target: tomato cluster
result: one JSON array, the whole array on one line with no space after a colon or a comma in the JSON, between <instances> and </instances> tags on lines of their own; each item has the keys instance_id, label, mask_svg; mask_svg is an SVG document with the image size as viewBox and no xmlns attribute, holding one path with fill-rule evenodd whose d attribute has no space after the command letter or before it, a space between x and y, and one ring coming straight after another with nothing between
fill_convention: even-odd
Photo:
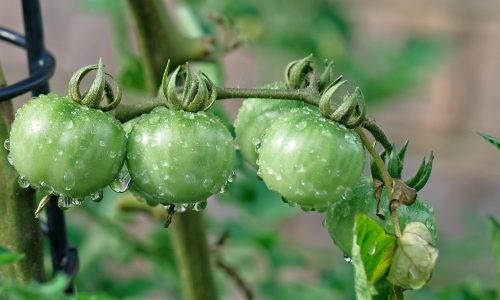
<instances>
[{"instance_id":1,"label":"tomato cluster","mask_svg":"<svg viewBox=\"0 0 500 300\"><path fill-rule=\"evenodd\" d=\"M207 198L224 190L234 177L235 155L235 143L229 131L218 118L206 111L190 112L178 107L159 107L122 125L111 114L77 103L68 97L49 94L31 100L16 113L9 140L4 144L10 151L9 160L20 175L20 184L24 187L31 186L60 196L64 208L80 203L87 196L96 201L102 199L102 189L109 185L117 192L123 192L131 186L132 191L152 205L174 205L178 208L204 209ZM246 99L239 111L235 123L236 138L242 155L251 165L258 168L257 174L270 189L278 193L292 206L299 206L304 210L328 211L325 223L335 242L347 253L351 249L353 220L356 213L375 214L375 209L370 182L366 179L360 179L365 163L364 147L358 134L342 125L323 117L316 107L301 101L261 99ZM416 205L400 210L402 226L412 219L434 226L433 213L418 200ZM388 233L393 233L392 222L379 222ZM272 89L284 87L283 82L265 86ZM388 208L386 197L381 207Z\"/></svg>"}]
</instances>

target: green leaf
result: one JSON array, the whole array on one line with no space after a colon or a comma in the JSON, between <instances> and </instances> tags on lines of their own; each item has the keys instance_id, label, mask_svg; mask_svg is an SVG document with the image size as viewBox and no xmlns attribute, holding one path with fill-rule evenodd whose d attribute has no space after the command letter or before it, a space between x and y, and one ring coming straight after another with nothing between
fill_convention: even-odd
<instances>
[{"instance_id":1,"label":"green leaf","mask_svg":"<svg viewBox=\"0 0 500 300\"><path fill-rule=\"evenodd\" d=\"M24 259L25 255L20 253L12 252L2 247L0 247L0 266L14 263L23 259Z\"/></svg>"},{"instance_id":2,"label":"green leaf","mask_svg":"<svg viewBox=\"0 0 500 300\"><path fill-rule=\"evenodd\" d=\"M491 236L492 242L493 254L496 260L497 280L497 293L499 293L500 295L500 223L494 218L490 216L488 219L489 219L491 230Z\"/></svg>"},{"instance_id":3,"label":"green leaf","mask_svg":"<svg viewBox=\"0 0 500 300\"><path fill-rule=\"evenodd\" d=\"M500 149L500 139L494 137L481 132L479 132L477 133L487 141L494 145L495 146Z\"/></svg>"},{"instance_id":4,"label":"green leaf","mask_svg":"<svg viewBox=\"0 0 500 300\"><path fill-rule=\"evenodd\" d=\"M356 294L358 299L371 299L377 292L374 285L387 270L390 266L396 243L396 239L393 235L386 234L382 227L366 215L362 214L358 214L355 221L352 254L352 260L355 270L355 286Z\"/></svg>"},{"instance_id":5,"label":"green leaf","mask_svg":"<svg viewBox=\"0 0 500 300\"><path fill-rule=\"evenodd\" d=\"M431 233L424 224L417 222L413 222L406 226L401 237L398 242L398 247L395 252L389 273L387 279L394 285L407 289L419 289L423 287L430 278L438 256L438 250L432 244Z\"/></svg>"}]
</instances>

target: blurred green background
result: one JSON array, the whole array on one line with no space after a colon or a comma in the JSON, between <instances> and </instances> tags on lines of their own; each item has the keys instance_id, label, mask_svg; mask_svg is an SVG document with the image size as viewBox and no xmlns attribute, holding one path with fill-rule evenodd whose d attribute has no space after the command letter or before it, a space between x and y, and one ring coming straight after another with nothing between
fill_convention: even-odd
<instances>
[{"instance_id":1,"label":"blurred green background","mask_svg":"<svg viewBox=\"0 0 500 300\"><path fill-rule=\"evenodd\" d=\"M170 11L177 19L180 29L191 35L190 18L196 19L207 34L229 35L228 46L236 40L242 42L241 46L225 54L221 60L226 86L250 87L281 79L285 63L312 53L320 63L325 59L334 59L337 71L350 81L350 87L360 86L369 105L369 112L397 145L410 138L407 165L408 174L413 174L423 156L433 149L436 155L434 170L428 185L420 194L436 208L440 233L438 247L441 253L432 279L424 291L406 293L409 299L493 299L496 278L486 215L500 216L500 157L498 152L476 135L475 131L484 131L500 137L499 114L500 44L500 5L494 1L483 1L479 6L462 1L350 1L191 0L187 1L166 1ZM346 262L321 225L323 215L316 213L304 213L285 204L256 178L254 169L240 161L236 181L225 194L209 201L206 220L209 242L212 246L223 232L230 231L230 237L222 250L222 256L250 285L257 299L354 299L352 266ZM81 263L77 281L78 291L101 299L180 299L180 286L168 230L162 229L161 222L142 214L119 212L115 203L132 195L108 192L100 204L90 202L67 212L70 240L79 250ZM125 100L135 101L144 97L141 75L135 56L134 36L124 1L89 0L69 1L42 1L47 46L57 57L58 69L50 84L55 92L66 93L67 78L79 67L94 63L102 56L113 74L118 74L126 89ZM0 59L8 81L13 82L26 76L24 53L0 43ZM20 3L4 0L0 14L0 25L23 32ZM216 270L217 284L224 299L244 299L241 291L225 273ZM45 287L49 299L54 299L64 285L64 279ZM224 104L229 120L234 120L240 101L231 101ZM40 287L6 286L13 291L40 291ZM26 95L15 100L18 106L28 99Z\"/></svg>"}]
</instances>

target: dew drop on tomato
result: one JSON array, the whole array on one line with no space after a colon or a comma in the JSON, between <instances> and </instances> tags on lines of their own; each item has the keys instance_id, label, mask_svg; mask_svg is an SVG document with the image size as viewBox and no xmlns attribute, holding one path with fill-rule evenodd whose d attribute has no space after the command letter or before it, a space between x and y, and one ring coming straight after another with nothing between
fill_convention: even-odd
<instances>
[{"instance_id":1,"label":"dew drop on tomato","mask_svg":"<svg viewBox=\"0 0 500 300\"><path fill-rule=\"evenodd\" d=\"M95 202L100 202L103 198L103 192L101 191L97 191L99 192L92 193L90 196L91 200Z\"/></svg>"},{"instance_id":2,"label":"dew drop on tomato","mask_svg":"<svg viewBox=\"0 0 500 300\"><path fill-rule=\"evenodd\" d=\"M202 201L195 203L195 204L193 208L194 211L198 211L199 212L204 210L207 206L207 201Z\"/></svg>"},{"instance_id":3,"label":"dew drop on tomato","mask_svg":"<svg viewBox=\"0 0 500 300\"><path fill-rule=\"evenodd\" d=\"M3 145L6 150L10 150L10 141L11 140L7 139L5 140Z\"/></svg>"},{"instance_id":4,"label":"dew drop on tomato","mask_svg":"<svg viewBox=\"0 0 500 300\"><path fill-rule=\"evenodd\" d=\"M24 176L20 176L18 179L18 183L21 188L28 188L30 184L28 180Z\"/></svg>"},{"instance_id":5,"label":"dew drop on tomato","mask_svg":"<svg viewBox=\"0 0 500 300\"><path fill-rule=\"evenodd\" d=\"M75 185L75 178L74 174L70 171L66 170L68 171L65 171L63 176L64 186L65 190L70 191Z\"/></svg>"}]
</instances>

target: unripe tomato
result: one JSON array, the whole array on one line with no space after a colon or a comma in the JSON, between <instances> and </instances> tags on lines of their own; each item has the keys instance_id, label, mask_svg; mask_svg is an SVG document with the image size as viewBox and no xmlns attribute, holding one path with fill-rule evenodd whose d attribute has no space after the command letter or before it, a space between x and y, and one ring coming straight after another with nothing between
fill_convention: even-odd
<instances>
[{"instance_id":1,"label":"unripe tomato","mask_svg":"<svg viewBox=\"0 0 500 300\"><path fill-rule=\"evenodd\" d=\"M67 197L81 198L99 191L114 180L119 172L125 160L126 148L126 137L120 123L104 112L83 106L71 101L67 97L63 97L53 94L39 96L24 105L16 112L10 135L10 155L13 166L21 176L21 182L37 187L42 187L46 193L52 192Z\"/></svg>"},{"instance_id":2,"label":"unripe tomato","mask_svg":"<svg viewBox=\"0 0 500 300\"><path fill-rule=\"evenodd\" d=\"M364 148L357 134L343 126L322 117L315 111L307 107L293 109L274 120L272 125L265 131L259 151L259 174L270 189L279 193L292 205L296 204L307 210L324 210L331 204L343 197L347 197L352 187L357 181L362 172L365 158Z\"/></svg>"},{"instance_id":3,"label":"unripe tomato","mask_svg":"<svg viewBox=\"0 0 500 300\"><path fill-rule=\"evenodd\" d=\"M280 114L293 108L306 106L307 104L301 101L290 100L268 99L251 98L243 101L234 124L235 128L236 137L242 156L251 164L255 167L257 167L256 161L258 156L256 150L256 145L260 144L261 138L265 131L274 121ZM284 83L276 83L264 87L268 88L285 88Z\"/></svg>"},{"instance_id":4,"label":"unripe tomato","mask_svg":"<svg viewBox=\"0 0 500 300\"><path fill-rule=\"evenodd\" d=\"M324 221L324 225L330 234L335 243L346 255L350 256L352 247L354 221L356 213L362 213L370 217L383 227L386 232L390 234L395 234L393 225L389 210L389 204L386 193L382 193L381 202L381 207L385 216L385 221L376 216L376 201L373 195L372 179L369 177L363 177L354 187L351 199L344 199L333 204L328 210ZM436 221L433 208L421 199L417 199L415 203L410 206L401 205L397 210L401 230L404 230L405 226L412 222L421 222L428 228L435 244L437 235L436 226Z\"/></svg>"},{"instance_id":5,"label":"unripe tomato","mask_svg":"<svg viewBox=\"0 0 500 300\"><path fill-rule=\"evenodd\" d=\"M206 200L210 196L219 192L227 183L228 179L232 176L235 160L234 141L226 127L216 118L210 114L203 112L195 113L169 110L163 107L155 108L150 114L143 116L137 121L129 135L128 145L127 164L134 186L142 193L164 205L194 203Z\"/></svg>"}]
</instances>

